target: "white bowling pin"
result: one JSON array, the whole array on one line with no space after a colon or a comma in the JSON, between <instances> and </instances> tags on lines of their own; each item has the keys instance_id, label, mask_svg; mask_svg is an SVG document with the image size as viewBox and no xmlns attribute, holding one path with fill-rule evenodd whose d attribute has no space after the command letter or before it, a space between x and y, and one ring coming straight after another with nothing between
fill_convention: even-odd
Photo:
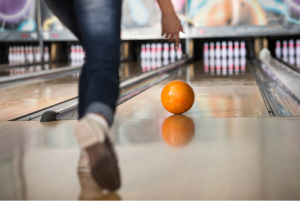
<instances>
[{"instance_id":1,"label":"white bowling pin","mask_svg":"<svg viewBox=\"0 0 300 201\"><path fill-rule=\"evenodd\" d=\"M156 47L155 43L152 43L151 46L151 56L152 60L155 60L156 58Z\"/></svg>"},{"instance_id":2,"label":"white bowling pin","mask_svg":"<svg viewBox=\"0 0 300 201\"><path fill-rule=\"evenodd\" d=\"M283 42L282 54L284 58L287 58L288 54L287 42L285 39Z\"/></svg>"},{"instance_id":3,"label":"white bowling pin","mask_svg":"<svg viewBox=\"0 0 300 201\"><path fill-rule=\"evenodd\" d=\"M142 72L146 72L147 70L146 61L147 60L143 59L142 58L141 63Z\"/></svg>"},{"instance_id":4,"label":"white bowling pin","mask_svg":"<svg viewBox=\"0 0 300 201\"><path fill-rule=\"evenodd\" d=\"M169 64L169 60L168 59L164 59L163 62L163 66L165 66Z\"/></svg>"},{"instance_id":5,"label":"white bowling pin","mask_svg":"<svg viewBox=\"0 0 300 201\"><path fill-rule=\"evenodd\" d=\"M246 66L246 58L245 57L241 57L241 62L240 60L241 67L241 71L244 72L245 72Z\"/></svg>"},{"instance_id":6,"label":"white bowling pin","mask_svg":"<svg viewBox=\"0 0 300 201\"><path fill-rule=\"evenodd\" d=\"M294 41L292 38L289 42L289 57L294 57L295 52Z\"/></svg>"},{"instance_id":7,"label":"white bowling pin","mask_svg":"<svg viewBox=\"0 0 300 201\"><path fill-rule=\"evenodd\" d=\"M279 40L277 40L276 43L275 53L277 58L281 58L281 44Z\"/></svg>"},{"instance_id":8,"label":"white bowling pin","mask_svg":"<svg viewBox=\"0 0 300 201\"><path fill-rule=\"evenodd\" d=\"M220 58L221 56L221 45L219 41L217 41L216 44L216 48L215 52L216 58Z\"/></svg>"},{"instance_id":9,"label":"white bowling pin","mask_svg":"<svg viewBox=\"0 0 300 201\"><path fill-rule=\"evenodd\" d=\"M213 42L210 42L210 58L214 58L215 55L214 44Z\"/></svg>"},{"instance_id":10,"label":"white bowling pin","mask_svg":"<svg viewBox=\"0 0 300 201\"><path fill-rule=\"evenodd\" d=\"M203 50L203 56L204 58L208 58L209 56L209 50L208 43L204 43Z\"/></svg>"},{"instance_id":11,"label":"white bowling pin","mask_svg":"<svg viewBox=\"0 0 300 201\"><path fill-rule=\"evenodd\" d=\"M70 56L71 62L75 61L75 55L76 49L75 45L72 45L71 48Z\"/></svg>"},{"instance_id":12,"label":"white bowling pin","mask_svg":"<svg viewBox=\"0 0 300 201\"><path fill-rule=\"evenodd\" d=\"M232 58L233 56L233 45L232 41L229 41L228 44L228 52L227 52L228 54L228 58Z\"/></svg>"},{"instance_id":13,"label":"white bowling pin","mask_svg":"<svg viewBox=\"0 0 300 201\"><path fill-rule=\"evenodd\" d=\"M80 46L78 45L76 45L76 51L74 52L76 52L75 56L75 60L78 62L80 62L80 55L81 57L80 50Z\"/></svg>"},{"instance_id":14,"label":"white bowling pin","mask_svg":"<svg viewBox=\"0 0 300 201\"><path fill-rule=\"evenodd\" d=\"M300 39L297 39L296 42L296 53L297 57L300 57Z\"/></svg>"},{"instance_id":15,"label":"white bowling pin","mask_svg":"<svg viewBox=\"0 0 300 201\"><path fill-rule=\"evenodd\" d=\"M21 46L20 51L20 61L21 63L25 63L25 55L24 46Z\"/></svg>"},{"instance_id":16,"label":"white bowling pin","mask_svg":"<svg viewBox=\"0 0 300 201\"><path fill-rule=\"evenodd\" d=\"M11 64L13 63L13 49L10 45L9 50L8 56L9 64Z\"/></svg>"},{"instance_id":17,"label":"white bowling pin","mask_svg":"<svg viewBox=\"0 0 300 201\"><path fill-rule=\"evenodd\" d=\"M44 62L49 62L50 54L49 55L49 50L48 46L45 46L44 49L44 57L43 55Z\"/></svg>"},{"instance_id":18,"label":"white bowling pin","mask_svg":"<svg viewBox=\"0 0 300 201\"><path fill-rule=\"evenodd\" d=\"M241 41L240 48L240 55L241 57L245 57L246 55L246 46L244 41Z\"/></svg>"},{"instance_id":19,"label":"white bowling pin","mask_svg":"<svg viewBox=\"0 0 300 201\"><path fill-rule=\"evenodd\" d=\"M227 59L222 59L222 68L224 68L222 69L227 68Z\"/></svg>"},{"instance_id":20,"label":"white bowling pin","mask_svg":"<svg viewBox=\"0 0 300 201\"><path fill-rule=\"evenodd\" d=\"M146 59L150 60L151 58L151 47L149 43L147 43L146 46Z\"/></svg>"},{"instance_id":21,"label":"white bowling pin","mask_svg":"<svg viewBox=\"0 0 300 201\"><path fill-rule=\"evenodd\" d=\"M223 41L222 44L222 57L223 59L227 57L227 45L225 41Z\"/></svg>"},{"instance_id":22,"label":"white bowling pin","mask_svg":"<svg viewBox=\"0 0 300 201\"><path fill-rule=\"evenodd\" d=\"M239 62L239 58L235 57L234 62L234 66L236 74L238 74L239 70L239 64L240 66Z\"/></svg>"},{"instance_id":23,"label":"white bowling pin","mask_svg":"<svg viewBox=\"0 0 300 201\"><path fill-rule=\"evenodd\" d=\"M162 63L161 59L158 59L157 62L157 66L158 68L162 67Z\"/></svg>"},{"instance_id":24,"label":"white bowling pin","mask_svg":"<svg viewBox=\"0 0 300 201\"><path fill-rule=\"evenodd\" d=\"M183 56L182 50L181 43L179 43L179 46L176 52L177 58L177 60L181 60L182 58L182 54Z\"/></svg>"},{"instance_id":25,"label":"white bowling pin","mask_svg":"<svg viewBox=\"0 0 300 201\"><path fill-rule=\"evenodd\" d=\"M169 44L168 43L164 43L164 44L163 59L166 60L170 59L169 58Z\"/></svg>"},{"instance_id":26,"label":"white bowling pin","mask_svg":"<svg viewBox=\"0 0 300 201\"><path fill-rule=\"evenodd\" d=\"M292 66L293 65L295 64L295 60L294 56L290 56L289 58L289 62Z\"/></svg>"},{"instance_id":27,"label":"white bowling pin","mask_svg":"<svg viewBox=\"0 0 300 201\"><path fill-rule=\"evenodd\" d=\"M234 43L234 55L237 59L239 56L239 43L240 42L236 41Z\"/></svg>"},{"instance_id":28,"label":"white bowling pin","mask_svg":"<svg viewBox=\"0 0 300 201\"><path fill-rule=\"evenodd\" d=\"M161 61L162 55L162 44L161 43L157 43L156 46L156 59L160 61Z\"/></svg>"},{"instance_id":29,"label":"white bowling pin","mask_svg":"<svg viewBox=\"0 0 300 201\"><path fill-rule=\"evenodd\" d=\"M170 52L170 57L172 64L175 59L176 55L174 45L174 43L171 43Z\"/></svg>"},{"instance_id":30,"label":"white bowling pin","mask_svg":"<svg viewBox=\"0 0 300 201\"><path fill-rule=\"evenodd\" d=\"M141 60L145 60L146 58L146 51L145 44L143 44L141 45L141 49L140 56Z\"/></svg>"},{"instance_id":31,"label":"white bowling pin","mask_svg":"<svg viewBox=\"0 0 300 201\"><path fill-rule=\"evenodd\" d=\"M207 73L209 72L209 59L208 58L204 58L204 72Z\"/></svg>"},{"instance_id":32,"label":"white bowling pin","mask_svg":"<svg viewBox=\"0 0 300 201\"><path fill-rule=\"evenodd\" d=\"M33 47L31 46L30 45L28 49L29 53L28 58L29 63L33 63L34 62L34 58Z\"/></svg>"},{"instance_id":33,"label":"white bowling pin","mask_svg":"<svg viewBox=\"0 0 300 201\"><path fill-rule=\"evenodd\" d=\"M20 46L17 46L16 59L17 63L20 63L21 61L21 50Z\"/></svg>"}]
</instances>

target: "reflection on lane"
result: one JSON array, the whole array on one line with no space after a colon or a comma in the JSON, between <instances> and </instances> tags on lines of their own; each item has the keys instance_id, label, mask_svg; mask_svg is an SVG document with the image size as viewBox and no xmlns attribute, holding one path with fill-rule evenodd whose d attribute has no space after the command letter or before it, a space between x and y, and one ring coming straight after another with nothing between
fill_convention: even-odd
<instances>
[{"instance_id":1,"label":"reflection on lane","mask_svg":"<svg viewBox=\"0 0 300 201\"><path fill-rule=\"evenodd\" d=\"M72 66L73 67L81 66L83 64L81 63L72 63L68 65L67 63L53 63L51 64L45 64L35 65L23 67L17 67L2 69L0 67L0 77L8 77L25 74L33 73L37 72L48 71L56 69L64 68Z\"/></svg>"},{"instance_id":2,"label":"reflection on lane","mask_svg":"<svg viewBox=\"0 0 300 201\"><path fill-rule=\"evenodd\" d=\"M211 59L205 58L204 61L204 71L206 74L210 73L210 75L222 75L224 76L229 75L233 75L233 72L235 75L239 75L240 71L243 75L245 73L247 61L245 57L241 57L243 58L230 58L226 59L222 58L209 58Z\"/></svg>"},{"instance_id":3,"label":"reflection on lane","mask_svg":"<svg viewBox=\"0 0 300 201\"><path fill-rule=\"evenodd\" d=\"M169 145L173 147L181 147L185 146L189 144L193 138L195 134L195 127L194 123L192 119L184 115L173 115L164 120L164 122L162 126L162 135L165 142Z\"/></svg>"}]
</instances>

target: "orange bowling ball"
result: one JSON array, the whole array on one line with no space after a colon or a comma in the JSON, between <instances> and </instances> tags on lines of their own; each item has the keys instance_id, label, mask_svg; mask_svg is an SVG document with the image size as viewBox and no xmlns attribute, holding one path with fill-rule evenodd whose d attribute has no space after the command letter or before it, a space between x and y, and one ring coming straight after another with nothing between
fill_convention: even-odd
<instances>
[{"instance_id":1,"label":"orange bowling ball","mask_svg":"<svg viewBox=\"0 0 300 201\"><path fill-rule=\"evenodd\" d=\"M187 145L193 138L195 134L195 127L194 123L192 119L187 117L184 115L173 115L165 119L165 120L162 126L162 134L164 141L168 144L173 147L181 147Z\"/></svg>"},{"instance_id":2,"label":"orange bowling ball","mask_svg":"<svg viewBox=\"0 0 300 201\"><path fill-rule=\"evenodd\" d=\"M194 102L195 97L193 89L185 82L178 80L168 83L163 89L161 95L161 101L165 109L170 112L176 114L181 114L188 111L192 106Z\"/></svg>"}]
</instances>

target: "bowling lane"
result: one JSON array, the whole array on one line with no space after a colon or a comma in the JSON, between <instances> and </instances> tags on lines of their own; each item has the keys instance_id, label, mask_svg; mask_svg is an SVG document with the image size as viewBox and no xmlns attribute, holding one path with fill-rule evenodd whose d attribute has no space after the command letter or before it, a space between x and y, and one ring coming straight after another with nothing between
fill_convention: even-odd
<instances>
[{"instance_id":1,"label":"bowling lane","mask_svg":"<svg viewBox=\"0 0 300 201\"><path fill-rule=\"evenodd\" d=\"M0 117L0 121L5 121L13 119L42 109L76 97L78 96L78 87L79 69L75 73L71 74L71 72L67 75L61 76L59 75L54 78L49 79L48 77L40 78L35 81L31 84L31 80L26 85L24 81L21 81L15 85L16 84L5 85L0 83L0 91L1 95L0 100L0 111L2 115ZM157 68L157 66L151 65L147 66L143 69L140 61L136 62L125 62L120 64L119 73L121 82L128 79L149 71L153 70Z\"/></svg>"},{"instance_id":2,"label":"bowling lane","mask_svg":"<svg viewBox=\"0 0 300 201\"><path fill-rule=\"evenodd\" d=\"M222 61L218 62L214 61L203 61L201 60L180 69L177 74L151 88L146 91L122 104L118 108L116 117L119 118L139 119L166 118L170 116L171 114L163 108L160 99L161 91L165 84L173 80L180 80L185 81L191 85L195 93L195 102L193 106L185 115L192 118L199 117L244 117L261 116L268 117L269 114L250 68L248 65L247 61L231 62L227 61L227 68L222 68Z\"/></svg>"}]
</instances>

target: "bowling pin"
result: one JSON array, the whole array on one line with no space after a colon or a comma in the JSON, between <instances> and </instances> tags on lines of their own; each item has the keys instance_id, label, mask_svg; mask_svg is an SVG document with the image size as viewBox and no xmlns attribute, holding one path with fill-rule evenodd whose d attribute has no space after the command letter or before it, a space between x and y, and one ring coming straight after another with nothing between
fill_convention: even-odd
<instances>
[{"instance_id":1,"label":"bowling pin","mask_svg":"<svg viewBox=\"0 0 300 201\"><path fill-rule=\"evenodd\" d=\"M177 60L181 60L182 58L183 53L182 50L181 43L179 43L179 46L176 52L177 58Z\"/></svg>"},{"instance_id":2,"label":"bowling pin","mask_svg":"<svg viewBox=\"0 0 300 201\"><path fill-rule=\"evenodd\" d=\"M220 58L221 56L221 45L219 41L216 42L216 47L215 54L216 58Z\"/></svg>"},{"instance_id":3,"label":"bowling pin","mask_svg":"<svg viewBox=\"0 0 300 201\"><path fill-rule=\"evenodd\" d=\"M84 61L84 54L82 46L80 46L80 57L81 65Z\"/></svg>"},{"instance_id":4,"label":"bowling pin","mask_svg":"<svg viewBox=\"0 0 300 201\"><path fill-rule=\"evenodd\" d=\"M222 44L222 57L223 59L227 57L227 45L225 41L223 41Z\"/></svg>"},{"instance_id":5,"label":"bowling pin","mask_svg":"<svg viewBox=\"0 0 300 201\"><path fill-rule=\"evenodd\" d=\"M294 56L290 56L289 59L289 64L294 65L295 64L295 60Z\"/></svg>"},{"instance_id":6,"label":"bowling pin","mask_svg":"<svg viewBox=\"0 0 300 201\"><path fill-rule=\"evenodd\" d=\"M300 57L300 39L297 39L296 42L296 53L297 57Z\"/></svg>"},{"instance_id":7,"label":"bowling pin","mask_svg":"<svg viewBox=\"0 0 300 201\"><path fill-rule=\"evenodd\" d=\"M151 71L151 60L149 59L146 60L147 71Z\"/></svg>"},{"instance_id":8,"label":"bowling pin","mask_svg":"<svg viewBox=\"0 0 300 201\"><path fill-rule=\"evenodd\" d=\"M165 66L169 64L169 60L168 59L164 59L163 62L164 67Z\"/></svg>"},{"instance_id":9,"label":"bowling pin","mask_svg":"<svg viewBox=\"0 0 300 201\"><path fill-rule=\"evenodd\" d=\"M164 61L169 59L169 44L168 43L164 43L164 48L163 55L164 63L166 62Z\"/></svg>"},{"instance_id":10,"label":"bowling pin","mask_svg":"<svg viewBox=\"0 0 300 201\"><path fill-rule=\"evenodd\" d=\"M230 57L230 59L228 59L228 71L229 75L232 75L233 73L233 61Z\"/></svg>"},{"instance_id":11,"label":"bowling pin","mask_svg":"<svg viewBox=\"0 0 300 201\"><path fill-rule=\"evenodd\" d=\"M239 58L235 57L234 62L235 74L239 74Z\"/></svg>"},{"instance_id":12,"label":"bowling pin","mask_svg":"<svg viewBox=\"0 0 300 201\"><path fill-rule=\"evenodd\" d=\"M289 57L294 57L295 53L294 40L291 39L289 42Z\"/></svg>"},{"instance_id":13,"label":"bowling pin","mask_svg":"<svg viewBox=\"0 0 300 201\"><path fill-rule=\"evenodd\" d=\"M228 58L232 58L233 56L233 45L232 41L229 41L228 44L228 52L227 52L228 54Z\"/></svg>"},{"instance_id":14,"label":"bowling pin","mask_svg":"<svg viewBox=\"0 0 300 201\"><path fill-rule=\"evenodd\" d=\"M21 50L20 46L17 46L16 57L16 62L19 63L20 63L21 59L21 53L20 55Z\"/></svg>"},{"instance_id":15,"label":"bowling pin","mask_svg":"<svg viewBox=\"0 0 300 201\"><path fill-rule=\"evenodd\" d=\"M143 44L141 45L141 49L140 56L141 60L145 60L146 58L146 51L145 44Z\"/></svg>"},{"instance_id":16,"label":"bowling pin","mask_svg":"<svg viewBox=\"0 0 300 201\"><path fill-rule=\"evenodd\" d=\"M151 56L152 60L155 60L156 58L156 47L155 43L152 43L151 46Z\"/></svg>"},{"instance_id":17,"label":"bowling pin","mask_svg":"<svg viewBox=\"0 0 300 201\"><path fill-rule=\"evenodd\" d=\"M34 58L33 47L31 46L29 46L29 53L28 57L29 63L33 63L34 62Z\"/></svg>"},{"instance_id":18,"label":"bowling pin","mask_svg":"<svg viewBox=\"0 0 300 201\"><path fill-rule=\"evenodd\" d=\"M241 62L240 60L241 68L241 72L244 73L246 68L246 58L245 57L241 57Z\"/></svg>"},{"instance_id":19,"label":"bowling pin","mask_svg":"<svg viewBox=\"0 0 300 201\"><path fill-rule=\"evenodd\" d=\"M204 43L203 50L203 56L204 58L208 58L209 56L209 50L208 43Z\"/></svg>"},{"instance_id":20,"label":"bowling pin","mask_svg":"<svg viewBox=\"0 0 300 201\"><path fill-rule=\"evenodd\" d=\"M215 68L215 62L214 58L210 58L210 62L209 63L211 74L214 74ZM217 68L221 69L220 68L220 65L219 62Z\"/></svg>"},{"instance_id":21,"label":"bowling pin","mask_svg":"<svg viewBox=\"0 0 300 201\"><path fill-rule=\"evenodd\" d=\"M240 55L241 57L245 57L246 55L246 46L244 41L241 41L240 48Z\"/></svg>"},{"instance_id":22,"label":"bowling pin","mask_svg":"<svg viewBox=\"0 0 300 201\"><path fill-rule=\"evenodd\" d=\"M239 56L239 43L240 42L236 41L234 43L234 55L237 59Z\"/></svg>"},{"instance_id":23,"label":"bowling pin","mask_svg":"<svg viewBox=\"0 0 300 201\"><path fill-rule=\"evenodd\" d=\"M21 46L20 51L20 61L21 63L25 63L25 55L24 46Z\"/></svg>"},{"instance_id":24,"label":"bowling pin","mask_svg":"<svg viewBox=\"0 0 300 201\"><path fill-rule=\"evenodd\" d=\"M48 46L45 46L44 49L44 57L43 55L44 62L49 62L50 54L49 55L49 50Z\"/></svg>"},{"instance_id":25,"label":"bowling pin","mask_svg":"<svg viewBox=\"0 0 300 201\"><path fill-rule=\"evenodd\" d=\"M10 45L9 50L8 56L9 64L11 64L13 63L13 49Z\"/></svg>"},{"instance_id":26,"label":"bowling pin","mask_svg":"<svg viewBox=\"0 0 300 201\"><path fill-rule=\"evenodd\" d=\"M287 58L288 54L287 42L285 39L283 42L282 54L284 58Z\"/></svg>"},{"instance_id":27,"label":"bowling pin","mask_svg":"<svg viewBox=\"0 0 300 201\"><path fill-rule=\"evenodd\" d=\"M70 57L72 63L75 59L75 53L76 49L75 45L72 45L71 48Z\"/></svg>"},{"instance_id":28,"label":"bowling pin","mask_svg":"<svg viewBox=\"0 0 300 201\"><path fill-rule=\"evenodd\" d=\"M214 58L215 55L214 44L213 42L210 42L210 58Z\"/></svg>"},{"instance_id":29,"label":"bowling pin","mask_svg":"<svg viewBox=\"0 0 300 201\"><path fill-rule=\"evenodd\" d=\"M170 57L172 64L175 60L176 54L175 52L174 43L171 43L170 53Z\"/></svg>"},{"instance_id":30,"label":"bowling pin","mask_svg":"<svg viewBox=\"0 0 300 201\"><path fill-rule=\"evenodd\" d=\"M151 69L153 70L157 68L156 64L156 60L154 59L152 59L151 62Z\"/></svg>"},{"instance_id":31,"label":"bowling pin","mask_svg":"<svg viewBox=\"0 0 300 201\"><path fill-rule=\"evenodd\" d=\"M160 61L161 61L162 55L162 44L161 43L157 43L156 46L156 59Z\"/></svg>"},{"instance_id":32,"label":"bowling pin","mask_svg":"<svg viewBox=\"0 0 300 201\"><path fill-rule=\"evenodd\" d=\"M75 54L76 52L75 57L75 59L79 64L80 60L80 46L78 45L76 45L76 49Z\"/></svg>"},{"instance_id":33,"label":"bowling pin","mask_svg":"<svg viewBox=\"0 0 300 201\"><path fill-rule=\"evenodd\" d=\"M227 59L222 59L222 68L224 68L222 69L227 68Z\"/></svg>"},{"instance_id":34,"label":"bowling pin","mask_svg":"<svg viewBox=\"0 0 300 201\"><path fill-rule=\"evenodd\" d=\"M142 72L146 72L147 70L146 64L146 60L144 58L143 60L142 58L141 63Z\"/></svg>"},{"instance_id":35,"label":"bowling pin","mask_svg":"<svg viewBox=\"0 0 300 201\"><path fill-rule=\"evenodd\" d=\"M158 68L162 67L162 63L161 59L158 59L157 62L157 66Z\"/></svg>"},{"instance_id":36,"label":"bowling pin","mask_svg":"<svg viewBox=\"0 0 300 201\"><path fill-rule=\"evenodd\" d=\"M209 62L208 58L204 58L204 72L207 73L209 72Z\"/></svg>"},{"instance_id":37,"label":"bowling pin","mask_svg":"<svg viewBox=\"0 0 300 201\"><path fill-rule=\"evenodd\" d=\"M277 40L276 43L275 53L277 58L281 58L281 44L279 40Z\"/></svg>"},{"instance_id":38,"label":"bowling pin","mask_svg":"<svg viewBox=\"0 0 300 201\"><path fill-rule=\"evenodd\" d=\"M151 47L149 43L147 43L146 46L146 59L149 60L151 59Z\"/></svg>"}]
</instances>

